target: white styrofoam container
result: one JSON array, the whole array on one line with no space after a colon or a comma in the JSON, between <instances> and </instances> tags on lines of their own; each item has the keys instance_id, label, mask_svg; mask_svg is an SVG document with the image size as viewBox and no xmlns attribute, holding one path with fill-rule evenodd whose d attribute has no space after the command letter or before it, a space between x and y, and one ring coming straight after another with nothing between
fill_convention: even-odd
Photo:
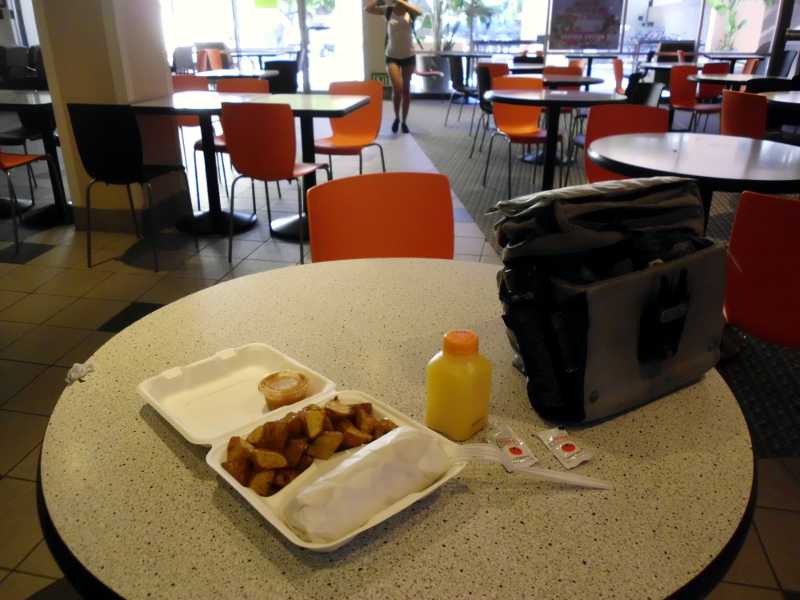
<instances>
[{"instance_id":1,"label":"white styrofoam container","mask_svg":"<svg viewBox=\"0 0 800 600\"><path fill-rule=\"evenodd\" d=\"M429 495L460 472L465 463L455 463L436 481L421 491L407 495L384 510L376 514L363 525L335 541L320 543L307 541L299 536L286 523L284 513L289 500L318 478L328 472L361 447L339 452L327 460L317 460L286 487L271 496L261 497L251 489L242 485L221 466L226 459L229 435L215 442L206 457L206 461L217 474L228 482L249 504L281 533L295 545L319 552L329 552L337 549L351 540L360 533L384 521L421 499ZM437 437L448 454L454 456L457 445L383 403L362 392L348 391L332 391L313 398L307 398L295 404L276 410L268 416L238 429L231 434L245 436L261 423L278 419L290 411L300 409L310 404L323 404L335 396L346 404L372 402L374 415L391 419L399 426L409 426Z\"/></svg>"},{"instance_id":2,"label":"white styrofoam container","mask_svg":"<svg viewBox=\"0 0 800 600\"><path fill-rule=\"evenodd\" d=\"M337 540L325 543L313 543L301 538L285 523L284 510L289 500L312 482L335 467L359 448L339 452L327 460L317 460L286 487L271 496L261 497L248 487L240 485L221 465L226 460L228 439L236 435L245 436L263 422L278 420L289 412L299 410L310 404L323 404L335 396L347 403L371 402L376 416L390 418L399 426L409 426L437 437L447 453L454 457L457 445L385 404L359 391L336 391L333 382L266 344L250 344L236 348L223 350L211 357L186 366L173 368L140 383L137 389L141 396L191 443L212 446L206 457L207 464L227 482L261 515L294 544L314 551L329 552L341 547L360 533L380 523L433 492L463 469L465 463L454 463L440 479L421 491L408 495L372 517L367 523ZM289 368L301 372L309 378L309 396L302 400L269 412L256 386L266 373Z\"/></svg>"},{"instance_id":3,"label":"white styrofoam container","mask_svg":"<svg viewBox=\"0 0 800 600\"><path fill-rule=\"evenodd\" d=\"M137 389L141 396L192 444L210 445L213 440L227 435L244 424L251 423L270 412L257 386L263 377L270 372L288 369L304 373L309 379L308 398L333 390L335 383L266 344L253 343L239 347L223 350L210 357L183 367L175 367L140 383Z\"/></svg>"}]
</instances>

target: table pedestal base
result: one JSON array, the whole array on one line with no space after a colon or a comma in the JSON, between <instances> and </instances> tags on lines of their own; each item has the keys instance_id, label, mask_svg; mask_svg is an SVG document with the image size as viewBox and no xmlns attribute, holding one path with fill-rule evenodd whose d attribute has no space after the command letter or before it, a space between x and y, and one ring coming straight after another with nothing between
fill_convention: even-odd
<instances>
[{"instance_id":1,"label":"table pedestal base","mask_svg":"<svg viewBox=\"0 0 800 600\"><path fill-rule=\"evenodd\" d=\"M6 219L7 218L11 218L12 214L10 200L5 198L0 198L0 218ZM18 198L17 201L17 208L16 213L19 217L25 212L32 208L33 205L31 201L26 199Z\"/></svg>"},{"instance_id":2,"label":"table pedestal base","mask_svg":"<svg viewBox=\"0 0 800 600\"><path fill-rule=\"evenodd\" d=\"M297 242L300 228L303 227L303 242L309 241L309 235L307 219L298 215L291 216L275 219L271 222L272 236L279 239L291 242Z\"/></svg>"},{"instance_id":3,"label":"table pedestal base","mask_svg":"<svg viewBox=\"0 0 800 600\"><path fill-rule=\"evenodd\" d=\"M246 231L254 227L257 222L257 218L255 214L250 213L234 212L231 217L230 213L226 211L222 212L221 216L215 219L210 211L203 211L205 212L196 213L191 217L187 217L179 221L176 226L178 230L186 233L198 235L210 235L215 234L227 236L230 230L230 219L233 218L233 226L234 233L238 233Z\"/></svg>"}]
</instances>

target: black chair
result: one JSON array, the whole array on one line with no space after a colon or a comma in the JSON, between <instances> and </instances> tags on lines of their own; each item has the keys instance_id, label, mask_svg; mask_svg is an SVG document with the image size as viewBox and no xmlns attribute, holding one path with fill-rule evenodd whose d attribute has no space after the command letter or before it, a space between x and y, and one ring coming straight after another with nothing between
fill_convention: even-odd
<instances>
[{"instance_id":1,"label":"black chair","mask_svg":"<svg viewBox=\"0 0 800 600\"><path fill-rule=\"evenodd\" d=\"M785 125L796 127L800 124L800 119L793 110L769 105L767 119L767 139L775 141L783 141L794 142L796 137L793 133L788 140L782 129ZM800 91L800 78L788 79L774 77L768 78L753 79L746 84L745 91L749 93L780 92L785 91Z\"/></svg>"},{"instance_id":2,"label":"black chair","mask_svg":"<svg viewBox=\"0 0 800 600\"><path fill-rule=\"evenodd\" d=\"M655 82L645 82L639 81L631 85L629 84L626 90L626 95L630 103L656 107L658 106L665 86L663 83Z\"/></svg>"},{"instance_id":3,"label":"black chair","mask_svg":"<svg viewBox=\"0 0 800 600\"><path fill-rule=\"evenodd\" d=\"M173 72L181 74L194 73L196 70L193 54L193 46L182 46L180 47L176 47L173 53Z\"/></svg>"},{"instance_id":4,"label":"black chair","mask_svg":"<svg viewBox=\"0 0 800 600\"><path fill-rule=\"evenodd\" d=\"M183 165L144 165L141 137L136 117L128 105L67 104L76 143L83 166L91 178L86 190L87 250L87 265L91 269L91 189L98 181L107 185L122 185L126 187L135 233L140 238L139 227L131 192L131 184L140 184L147 197L152 235L152 245L155 271L159 271L158 258L158 231L150 181L168 173L179 172L183 174L187 192L190 188Z\"/></svg>"},{"instance_id":5,"label":"black chair","mask_svg":"<svg viewBox=\"0 0 800 600\"><path fill-rule=\"evenodd\" d=\"M298 88L297 79L299 65L297 60L273 60L264 62L264 70L274 70L278 71L278 75L269 79L271 93L297 93Z\"/></svg>"},{"instance_id":6,"label":"black chair","mask_svg":"<svg viewBox=\"0 0 800 600\"><path fill-rule=\"evenodd\" d=\"M781 65L777 76L784 77L789 77L791 69L798 55L798 51L794 50L785 50L782 57L781 61Z\"/></svg>"},{"instance_id":7,"label":"black chair","mask_svg":"<svg viewBox=\"0 0 800 600\"><path fill-rule=\"evenodd\" d=\"M478 66L476 70L478 89L478 102L473 109L473 114L472 119L474 120L475 109L480 108L482 113L474 133L473 141L469 157L473 157L478 136L481 132L481 126L483 125L482 137L479 152L481 152L487 131L490 125L490 120L493 113L492 104L484 98L486 92L491 90L491 76L490 71L486 67Z\"/></svg>"},{"instance_id":8,"label":"black chair","mask_svg":"<svg viewBox=\"0 0 800 600\"><path fill-rule=\"evenodd\" d=\"M535 55L533 56L525 55L513 56L513 64L544 64L545 61L544 56L539 56Z\"/></svg>"},{"instance_id":9,"label":"black chair","mask_svg":"<svg viewBox=\"0 0 800 600\"><path fill-rule=\"evenodd\" d=\"M463 100L459 111L458 119L461 119L464 105L467 103L469 98L477 98L477 88L466 86L462 58L457 56L449 56L448 59L452 91L448 103L444 124L447 126L448 119L453 101L457 94ZM473 122L471 122L470 127L471 134ZM473 113L473 120L474 122L474 111Z\"/></svg>"}]
</instances>

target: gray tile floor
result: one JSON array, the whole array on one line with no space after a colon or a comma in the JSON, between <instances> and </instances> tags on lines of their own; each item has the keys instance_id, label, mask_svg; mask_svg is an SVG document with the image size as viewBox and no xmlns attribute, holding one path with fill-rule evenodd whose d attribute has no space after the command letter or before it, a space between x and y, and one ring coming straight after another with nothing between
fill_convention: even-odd
<instances>
[{"instance_id":1,"label":"gray tile floor","mask_svg":"<svg viewBox=\"0 0 800 600\"><path fill-rule=\"evenodd\" d=\"M264 198L259 196L259 226L237 237L235 261L227 263L224 239L203 238L199 252L176 233L167 233L161 254L165 270L157 274L151 271L149 247L128 234L104 233L93 237L100 263L90 270L85 266L85 235L68 226L26 233L28 241L53 245L52 249L22 265L0 262L0 531L4 540L0 547L0 600L24 599L63 576L44 545L35 507L35 488L39 451L48 419L63 388L67 368L90 357L114 333L98 329L111 318L132 305L162 305L227 279L296 264L299 258L297 245L272 239L266 226ZM758 510L741 554L711 598L783 598L783 590L800 592L800 545L800 459L760 459ZM454 199L456 259L499 263L499 259L458 200ZM390 170L433 171L433 166L410 136L383 136ZM273 197L275 212L288 214L296 202L286 186L282 202ZM340 177L356 171L355 161L343 158L335 160L335 173ZM0 245L10 237L6 221L0 221ZM243 188L236 204L250 206L249 190ZM366 172L376 172L377 160L366 160Z\"/></svg>"}]
</instances>

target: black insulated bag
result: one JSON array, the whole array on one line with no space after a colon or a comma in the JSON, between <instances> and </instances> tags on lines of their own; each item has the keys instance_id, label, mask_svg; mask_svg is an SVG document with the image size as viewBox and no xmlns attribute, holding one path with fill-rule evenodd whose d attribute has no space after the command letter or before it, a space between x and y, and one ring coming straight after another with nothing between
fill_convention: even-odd
<instances>
[{"instance_id":1,"label":"black insulated bag","mask_svg":"<svg viewBox=\"0 0 800 600\"><path fill-rule=\"evenodd\" d=\"M493 210L501 217L496 226L504 267L498 274L499 292L509 339L516 354L513 362L527 376L527 392L531 405L543 418L557 422L589 422L603 419L641 405L700 379L718 360L723 321L725 246L703 236L703 207L695 182L674 176L614 181L552 190L499 202Z\"/></svg>"}]
</instances>

